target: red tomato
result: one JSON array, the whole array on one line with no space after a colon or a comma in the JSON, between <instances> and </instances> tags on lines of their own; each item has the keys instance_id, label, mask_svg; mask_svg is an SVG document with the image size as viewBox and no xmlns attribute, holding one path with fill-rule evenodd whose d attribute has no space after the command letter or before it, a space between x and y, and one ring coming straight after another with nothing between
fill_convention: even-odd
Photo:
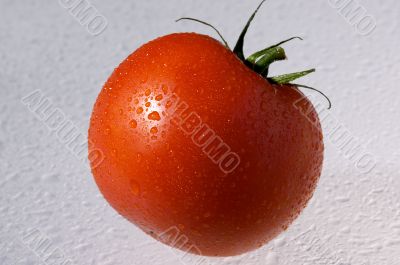
<instances>
[{"instance_id":1,"label":"red tomato","mask_svg":"<svg viewBox=\"0 0 400 265\"><path fill-rule=\"evenodd\" d=\"M92 163L92 171L98 186L106 199L120 214L157 239L174 247L197 254L211 256L227 256L236 255L258 248L286 229L302 210L312 195L321 172L323 157L323 142L318 116L312 105L296 87L288 85L273 85L248 67L224 46L210 37L193 33L182 33L161 37L144 45L122 62L107 81L98 97L91 117L89 133L90 151L97 149L103 153L104 159L99 165ZM166 236L172 230L189 239L178 245L174 237Z\"/></svg>"}]
</instances>

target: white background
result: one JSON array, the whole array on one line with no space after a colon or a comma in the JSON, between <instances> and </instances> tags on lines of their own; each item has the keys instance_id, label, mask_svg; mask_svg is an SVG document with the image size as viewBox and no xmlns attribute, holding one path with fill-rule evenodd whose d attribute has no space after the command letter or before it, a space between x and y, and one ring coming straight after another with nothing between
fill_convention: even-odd
<instances>
[{"instance_id":1,"label":"white background","mask_svg":"<svg viewBox=\"0 0 400 265\"><path fill-rule=\"evenodd\" d=\"M190 16L203 19L218 27L232 46L258 1L205 0L133 1L116 0L110 1L91 0L90 3L108 20L108 26L100 35L94 36L57 1L30 1L0 0L0 264L52 264L45 258L55 251L64 255L65 264L122 264L178 264L181 252L173 252L167 247L151 239L121 217L104 201L93 180L86 162L60 142L55 133L48 129L45 121L35 116L20 100L37 89L67 116L86 138L91 108L102 86L115 67L128 55L142 44L159 36L174 32L195 31L216 36L209 28L190 22L174 23L180 16ZM304 41L294 41L285 45L289 60L272 66L272 72L276 74L316 67L318 72L300 81L318 88L330 96L334 106L329 113L336 123L324 121L326 152L323 174L313 199L298 220L279 238L255 252L239 257L206 260L211 264L262 264L266 265L339 264L363 264L400 265L400 180L399 176L400 96L399 78L400 74L400 1L391 0L381 1L366 0L357 2L376 20L376 29L365 36L341 14L331 3L341 1L271 0L259 12L245 42L247 54L289 37L297 35L304 37ZM330 134L338 124L363 147L360 155L368 155L376 161L376 167L364 174L355 160L346 156ZM29 233L34 233L47 242L48 249L40 249L30 244ZM317 94L311 93L319 101L324 102ZM197 264L189 261L186 265Z\"/></svg>"}]
</instances>

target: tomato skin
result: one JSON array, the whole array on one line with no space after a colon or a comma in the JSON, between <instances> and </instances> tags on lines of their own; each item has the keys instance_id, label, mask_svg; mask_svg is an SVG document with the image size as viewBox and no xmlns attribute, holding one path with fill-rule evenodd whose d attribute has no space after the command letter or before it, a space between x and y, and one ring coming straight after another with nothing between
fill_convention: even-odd
<instances>
[{"instance_id":1,"label":"tomato skin","mask_svg":"<svg viewBox=\"0 0 400 265\"><path fill-rule=\"evenodd\" d=\"M321 172L324 148L318 116L311 103L294 87L272 85L243 64L232 52L210 37L193 33L181 33L164 36L146 44L133 53L116 68L99 95L93 110L89 131L90 150L101 149L105 160L98 165L91 164L96 182L107 201L123 216L147 233L159 240L174 247L197 254L209 256L227 256L238 255L258 248L286 229L302 210L312 195ZM172 117L167 112L173 93L186 103L191 111L197 114L240 158L240 164L233 172L226 174L175 123L171 122ZM173 227L178 228L180 234L190 239L186 244L178 245L159 235Z\"/></svg>"}]
</instances>

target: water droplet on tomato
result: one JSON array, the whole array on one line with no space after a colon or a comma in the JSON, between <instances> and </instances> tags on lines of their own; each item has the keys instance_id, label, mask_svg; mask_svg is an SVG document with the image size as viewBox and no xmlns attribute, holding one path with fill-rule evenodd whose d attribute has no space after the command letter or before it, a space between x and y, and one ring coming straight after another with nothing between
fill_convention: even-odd
<instances>
[{"instance_id":1,"label":"water droplet on tomato","mask_svg":"<svg viewBox=\"0 0 400 265\"><path fill-rule=\"evenodd\" d=\"M138 158L136 159L139 164L142 160L143 155L141 153L137 153L136 157Z\"/></svg>"},{"instance_id":2,"label":"water droplet on tomato","mask_svg":"<svg viewBox=\"0 0 400 265\"><path fill-rule=\"evenodd\" d=\"M135 120L131 120L129 124L131 128L136 128L137 126L137 121Z\"/></svg>"},{"instance_id":3,"label":"water droplet on tomato","mask_svg":"<svg viewBox=\"0 0 400 265\"><path fill-rule=\"evenodd\" d=\"M151 94L151 90L150 89L146 89L145 94L147 96L149 96Z\"/></svg>"},{"instance_id":4,"label":"water droplet on tomato","mask_svg":"<svg viewBox=\"0 0 400 265\"><path fill-rule=\"evenodd\" d=\"M135 180L131 180L130 183L130 189L133 195L138 196L140 195L140 187L139 183Z\"/></svg>"},{"instance_id":5,"label":"water droplet on tomato","mask_svg":"<svg viewBox=\"0 0 400 265\"><path fill-rule=\"evenodd\" d=\"M155 99L155 100L160 101L162 100L163 96L160 94L156 96Z\"/></svg>"},{"instance_id":6,"label":"water droplet on tomato","mask_svg":"<svg viewBox=\"0 0 400 265\"><path fill-rule=\"evenodd\" d=\"M117 150L116 149L112 149L112 152L114 156L117 156Z\"/></svg>"},{"instance_id":7,"label":"water droplet on tomato","mask_svg":"<svg viewBox=\"0 0 400 265\"><path fill-rule=\"evenodd\" d=\"M143 108L141 107L140 107L136 110L137 114L141 114L143 112Z\"/></svg>"},{"instance_id":8,"label":"water droplet on tomato","mask_svg":"<svg viewBox=\"0 0 400 265\"><path fill-rule=\"evenodd\" d=\"M150 107L151 105L150 101L149 103L148 101L145 105L146 107Z\"/></svg>"},{"instance_id":9,"label":"water droplet on tomato","mask_svg":"<svg viewBox=\"0 0 400 265\"><path fill-rule=\"evenodd\" d=\"M162 90L164 94L167 94L168 92L168 87L166 85L162 85Z\"/></svg>"},{"instance_id":10,"label":"water droplet on tomato","mask_svg":"<svg viewBox=\"0 0 400 265\"><path fill-rule=\"evenodd\" d=\"M151 112L148 116L148 119L151 120L155 120L159 121L161 118L158 112L156 111Z\"/></svg>"},{"instance_id":11,"label":"water droplet on tomato","mask_svg":"<svg viewBox=\"0 0 400 265\"><path fill-rule=\"evenodd\" d=\"M157 127L152 127L150 130L150 131L152 134L156 134L158 131Z\"/></svg>"},{"instance_id":12,"label":"water droplet on tomato","mask_svg":"<svg viewBox=\"0 0 400 265\"><path fill-rule=\"evenodd\" d=\"M145 76L141 79L141 82L142 84L146 82L147 82L148 78L149 77Z\"/></svg>"}]
</instances>

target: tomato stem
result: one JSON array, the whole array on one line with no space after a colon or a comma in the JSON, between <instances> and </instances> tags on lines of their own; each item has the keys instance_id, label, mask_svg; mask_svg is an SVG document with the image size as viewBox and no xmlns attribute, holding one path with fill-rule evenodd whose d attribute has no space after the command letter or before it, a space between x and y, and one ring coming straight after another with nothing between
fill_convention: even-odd
<instances>
[{"instance_id":1,"label":"tomato stem","mask_svg":"<svg viewBox=\"0 0 400 265\"><path fill-rule=\"evenodd\" d=\"M298 37L293 37L288 39L287 39L276 44L268 47L249 56L246 60L246 64L251 65L253 69L257 72L261 74L265 77L267 77L269 69L270 64L271 64L276 61L281 60L287 59L285 53L285 51L279 46L285 43L294 39L298 39L303 40L302 38Z\"/></svg>"},{"instance_id":2,"label":"tomato stem","mask_svg":"<svg viewBox=\"0 0 400 265\"><path fill-rule=\"evenodd\" d=\"M328 104L328 109L331 109L332 104L328 96L321 91L312 87L304 85L291 83L289 84L292 85L296 87L299 87L308 89L318 92L320 94L327 100Z\"/></svg>"},{"instance_id":3,"label":"tomato stem","mask_svg":"<svg viewBox=\"0 0 400 265\"><path fill-rule=\"evenodd\" d=\"M236 44L233 50L233 51L238 57L240 59L245 62L245 58L243 50L244 43L244 39L250 25L261 6L263 5L266 0L263 0L258 6L249 19L246 24L240 35Z\"/></svg>"},{"instance_id":4,"label":"tomato stem","mask_svg":"<svg viewBox=\"0 0 400 265\"><path fill-rule=\"evenodd\" d=\"M227 42L219 31L219 30L209 23L203 21L198 19L187 17L183 17L179 19L174 22L178 22L182 20L189 20L197 22L203 24L212 28L219 36L223 42L226 47L230 50L230 48Z\"/></svg>"},{"instance_id":5,"label":"tomato stem","mask_svg":"<svg viewBox=\"0 0 400 265\"><path fill-rule=\"evenodd\" d=\"M278 76L270 77L269 80L277 84L286 84L299 78L309 74L315 72L315 69L309 69L309 70L298 72L280 75Z\"/></svg>"},{"instance_id":6,"label":"tomato stem","mask_svg":"<svg viewBox=\"0 0 400 265\"><path fill-rule=\"evenodd\" d=\"M258 73L262 74L263 76L267 76L268 74L269 65L276 61L280 60L284 60L287 58L284 49L278 46L279 47L275 47L263 50L261 54L260 52L257 57L251 58L246 60L247 63L251 65L252 69Z\"/></svg>"},{"instance_id":7,"label":"tomato stem","mask_svg":"<svg viewBox=\"0 0 400 265\"><path fill-rule=\"evenodd\" d=\"M260 57L267 51L271 49L279 46L294 39L304 40L300 37L296 37L298 36L294 37L293 37L280 42L274 45L268 47L249 56L246 60L247 61L253 63L254 63L255 60Z\"/></svg>"}]
</instances>

